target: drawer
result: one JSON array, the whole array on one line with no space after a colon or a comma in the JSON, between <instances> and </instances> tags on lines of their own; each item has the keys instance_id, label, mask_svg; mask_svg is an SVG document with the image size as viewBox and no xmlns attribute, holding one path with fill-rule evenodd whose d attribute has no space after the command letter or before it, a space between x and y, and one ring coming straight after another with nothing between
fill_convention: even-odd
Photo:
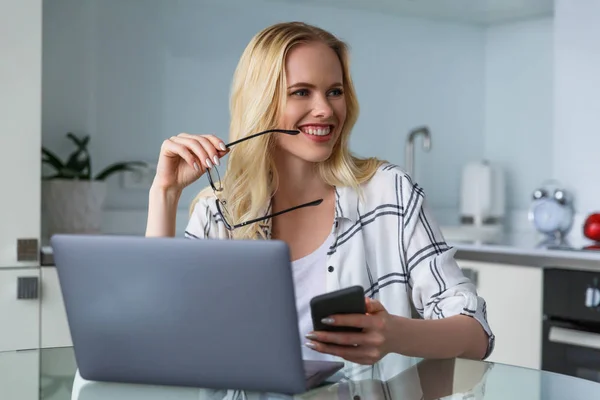
<instances>
[{"instance_id":1,"label":"drawer","mask_svg":"<svg viewBox=\"0 0 600 400\"><path fill-rule=\"evenodd\" d=\"M39 347L40 310L39 287L39 268L16 268L12 269L0 269L0 314L1 318L0 329L0 352L8 351L38 349Z\"/></svg>"}]
</instances>

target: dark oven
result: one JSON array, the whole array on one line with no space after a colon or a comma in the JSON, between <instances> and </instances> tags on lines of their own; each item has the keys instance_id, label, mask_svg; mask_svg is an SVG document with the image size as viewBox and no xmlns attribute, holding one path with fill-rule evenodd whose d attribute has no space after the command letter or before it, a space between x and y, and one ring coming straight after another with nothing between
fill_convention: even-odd
<instances>
[{"instance_id":1,"label":"dark oven","mask_svg":"<svg viewBox=\"0 0 600 400\"><path fill-rule=\"evenodd\" d=\"M544 269L543 306L542 370L550 371L600 382L600 265L599 272L572 270L556 268Z\"/></svg>"}]
</instances>

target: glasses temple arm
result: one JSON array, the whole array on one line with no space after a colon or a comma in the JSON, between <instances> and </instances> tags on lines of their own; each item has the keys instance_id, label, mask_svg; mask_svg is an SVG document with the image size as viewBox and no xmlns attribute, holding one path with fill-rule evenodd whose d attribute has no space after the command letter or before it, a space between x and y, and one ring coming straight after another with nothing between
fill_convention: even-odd
<instances>
[{"instance_id":1,"label":"glasses temple arm","mask_svg":"<svg viewBox=\"0 0 600 400\"><path fill-rule=\"evenodd\" d=\"M264 134L276 132L281 133L292 135L296 135L300 133L300 131L296 130L288 130L274 129L270 129L272 130L268 130L261 132L256 133L234 141L226 145L227 148L242 142L253 138Z\"/></svg>"},{"instance_id":2,"label":"glasses temple arm","mask_svg":"<svg viewBox=\"0 0 600 400\"><path fill-rule=\"evenodd\" d=\"M272 218L285 213L293 211L300 208L308 207L312 206L316 206L322 203L324 199L319 199L314 201L296 206L262 217L251 220L235 225L235 228L241 227L250 224L258 222Z\"/></svg>"}]
</instances>

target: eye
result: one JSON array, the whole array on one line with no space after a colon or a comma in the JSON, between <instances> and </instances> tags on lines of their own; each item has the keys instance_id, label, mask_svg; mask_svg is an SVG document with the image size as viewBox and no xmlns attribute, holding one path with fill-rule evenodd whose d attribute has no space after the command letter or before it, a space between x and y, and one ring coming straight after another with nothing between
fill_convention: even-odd
<instances>
[{"instance_id":1,"label":"eye","mask_svg":"<svg viewBox=\"0 0 600 400\"><path fill-rule=\"evenodd\" d=\"M329 95L336 97L343 95L343 89L339 88L335 88L337 89L332 89L329 93Z\"/></svg>"},{"instance_id":2,"label":"eye","mask_svg":"<svg viewBox=\"0 0 600 400\"><path fill-rule=\"evenodd\" d=\"M292 95L296 96L303 97L307 96L309 93L307 89L302 89L292 92Z\"/></svg>"}]
</instances>

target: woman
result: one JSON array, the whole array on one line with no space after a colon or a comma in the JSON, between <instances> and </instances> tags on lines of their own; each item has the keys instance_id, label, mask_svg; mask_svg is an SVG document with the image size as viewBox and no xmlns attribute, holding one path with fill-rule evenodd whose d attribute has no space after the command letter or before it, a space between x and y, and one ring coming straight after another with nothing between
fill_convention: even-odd
<instances>
[{"instance_id":1,"label":"woman","mask_svg":"<svg viewBox=\"0 0 600 400\"><path fill-rule=\"evenodd\" d=\"M307 338L305 358L341 357L350 362L371 365L390 353L427 358L461 357L479 359L487 357L493 348L494 338L486 321L485 303L462 273L425 206L423 191L398 167L376 159L362 159L349 154L349 136L358 116L358 103L349 70L347 46L327 31L302 23L280 23L267 28L257 34L245 49L234 75L230 105L231 117L229 146L213 135L180 134L165 141L162 146L155 179L150 191L147 236L174 236L177 204L183 189L208 171L211 186L201 192L192 205L186 236L191 238L274 239L286 241L290 248L299 316L299 330ZM361 333L312 332L309 303L313 296L352 285L363 285L368 315L332 315L329 324L362 327ZM226 173L220 182L217 170L221 157L230 153ZM411 301L423 318L411 319Z\"/></svg>"}]
</instances>

